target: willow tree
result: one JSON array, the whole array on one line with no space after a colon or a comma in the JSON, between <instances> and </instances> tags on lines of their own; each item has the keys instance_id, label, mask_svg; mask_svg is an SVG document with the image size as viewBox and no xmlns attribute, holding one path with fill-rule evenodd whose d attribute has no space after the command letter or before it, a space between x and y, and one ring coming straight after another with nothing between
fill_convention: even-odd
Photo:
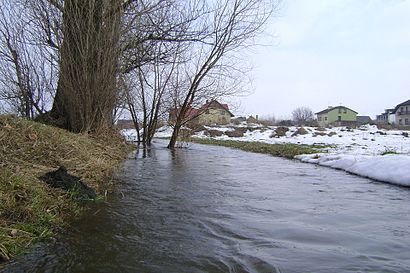
<instances>
[{"instance_id":1,"label":"willow tree","mask_svg":"<svg viewBox=\"0 0 410 273\"><path fill-rule=\"evenodd\" d=\"M63 40L60 50L60 72L57 90L50 116L56 120L60 126L75 132L89 132L111 124L112 113L116 99L116 79L119 54L119 46L122 6L121 1L111 0L65 0L64 5L60 6L57 1L51 1L62 11L62 28Z\"/></svg>"}]
</instances>

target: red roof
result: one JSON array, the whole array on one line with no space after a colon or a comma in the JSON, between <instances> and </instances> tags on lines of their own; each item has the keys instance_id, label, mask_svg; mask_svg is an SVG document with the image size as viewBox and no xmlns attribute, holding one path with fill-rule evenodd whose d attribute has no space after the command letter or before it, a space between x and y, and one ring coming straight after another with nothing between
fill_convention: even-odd
<instances>
[{"instance_id":1,"label":"red roof","mask_svg":"<svg viewBox=\"0 0 410 273\"><path fill-rule=\"evenodd\" d=\"M228 104L222 104L215 100L214 100L206 102L203 106L202 105L200 109L206 109L212 106L216 106L218 108L223 108L228 111L229 111L229 107Z\"/></svg>"},{"instance_id":2,"label":"red roof","mask_svg":"<svg viewBox=\"0 0 410 273\"><path fill-rule=\"evenodd\" d=\"M226 110L233 117L234 115L229 111L229 107L228 104L222 104L215 100L210 100L212 101L208 101L198 109L196 108L190 107L187 111L185 115L185 119L192 119L198 116L203 113L206 109L213 107ZM170 109L170 120L175 120L179 110L179 108L174 108Z\"/></svg>"}]
</instances>

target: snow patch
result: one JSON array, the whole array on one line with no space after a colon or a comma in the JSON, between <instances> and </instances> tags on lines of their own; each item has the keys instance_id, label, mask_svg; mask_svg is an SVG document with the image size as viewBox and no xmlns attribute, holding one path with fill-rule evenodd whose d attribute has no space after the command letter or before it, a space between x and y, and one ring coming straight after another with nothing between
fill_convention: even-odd
<instances>
[{"instance_id":1,"label":"snow patch","mask_svg":"<svg viewBox=\"0 0 410 273\"><path fill-rule=\"evenodd\" d=\"M394 184L405 186L410 186L410 155L405 155L391 154L382 156L382 155L375 156L361 155L326 154L317 154L313 155L299 155L294 157L304 162L312 163L333 168L344 170L351 173L365 177Z\"/></svg>"}]
</instances>

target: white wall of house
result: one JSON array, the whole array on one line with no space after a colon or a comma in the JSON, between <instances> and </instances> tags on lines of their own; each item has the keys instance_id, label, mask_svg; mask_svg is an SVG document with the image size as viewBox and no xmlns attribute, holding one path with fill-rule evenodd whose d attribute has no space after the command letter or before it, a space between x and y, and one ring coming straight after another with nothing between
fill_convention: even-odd
<instances>
[{"instance_id":1,"label":"white wall of house","mask_svg":"<svg viewBox=\"0 0 410 273\"><path fill-rule=\"evenodd\" d=\"M388 114L388 123L391 124L396 124L396 115L394 114L390 114L392 113Z\"/></svg>"}]
</instances>

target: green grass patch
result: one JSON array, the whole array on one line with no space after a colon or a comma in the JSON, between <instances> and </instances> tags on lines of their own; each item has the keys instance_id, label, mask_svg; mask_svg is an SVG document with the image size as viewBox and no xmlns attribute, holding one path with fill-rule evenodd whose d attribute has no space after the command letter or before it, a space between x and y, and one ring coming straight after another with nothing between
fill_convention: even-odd
<instances>
[{"instance_id":1,"label":"green grass patch","mask_svg":"<svg viewBox=\"0 0 410 273\"><path fill-rule=\"evenodd\" d=\"M313 145L287 144L270 144L259 142L249 142L241 141L225 140L221 140L198 138L192 138L188 141L203 144L220 146L229 147L246 151L258 153L269 154L275 156L283 157L287 158L292 159L297 155L304 154L311 154L320 152L324 152L320 150L328 147L329 146Z\"/></svg>"},{"instance_id":2,"label":"green grass patch","mask_svg":"<svg viewBox=\"0 0 410 273\"><path fill-rule=\"evenodd\" d=\"M69 197L74 193L52 188L38 179L38 177L62 165L66 167L70 174L82 177L83 182L95 189L101 196L112 187L111 174L116 167L134 147L126 144L122 138L113 132L104 132L98 136L94 136L70 133L64 130L34 122L9 116L0 116L0 261L6 261L26 251L34 242L51 238L73 218L81 214L84 209L83 205Z\"/></svg>"},{"instance_id":3,"label":"green grass patch","mask_svg":"<svg viewBox=\"0 0 410 273\"><path fill-rule=\"evenodd\" d=\"M385 151L382 152L381 155L395 154L399 154L399 152L398 152L394 149L390 148L386 148Z\"/></svg>"}]
</instances>

